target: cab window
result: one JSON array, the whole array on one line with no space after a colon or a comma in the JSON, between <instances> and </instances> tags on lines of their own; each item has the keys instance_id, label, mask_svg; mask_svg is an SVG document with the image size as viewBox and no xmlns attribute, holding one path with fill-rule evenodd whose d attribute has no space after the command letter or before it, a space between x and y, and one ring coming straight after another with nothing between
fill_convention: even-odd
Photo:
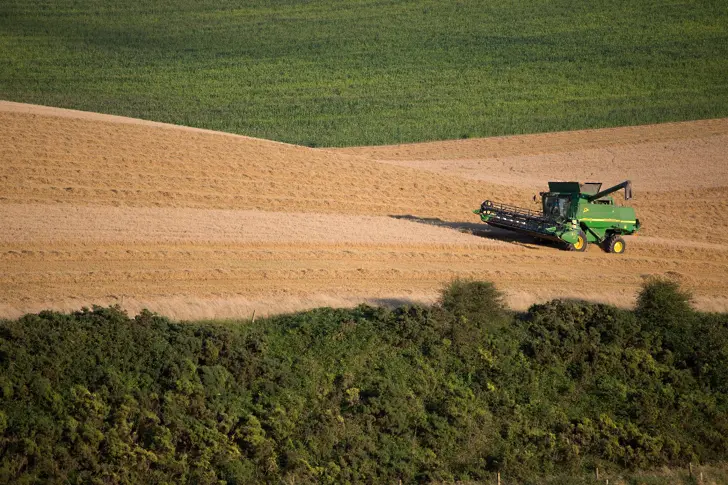
<instances>
[{"instance_id":1,"label":"cab window","mask_svg":"<svg viewBox=\"0 0 728 485\"><path fill-rule=\"evenodd\" d=\"M570 199L566 197L548 196L544 200L544 213L545 215L555 219L564 219L568 218L570 203Z\"/></svg>"}]
</instances>

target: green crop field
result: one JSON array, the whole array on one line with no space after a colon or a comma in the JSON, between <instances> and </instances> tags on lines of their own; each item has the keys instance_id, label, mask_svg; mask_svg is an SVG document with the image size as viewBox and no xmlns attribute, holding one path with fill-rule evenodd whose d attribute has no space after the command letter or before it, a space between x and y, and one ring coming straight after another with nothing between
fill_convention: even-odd
<instances>
[{"instance_id":1,"label":"green crop field","mask_svg":"<svg viewBox=\"0 0 728 485\"><path fill-rule=\"evenodd\" d=\"M338 1L122 0L108 3L101 0L3 0L0 4L0 98L123 115L244 134L312 146L348 146L590 128L728 116L728 8L723 0L673 2L620 0L600 2L548 1Z\"/></svg>"}]
</instances>

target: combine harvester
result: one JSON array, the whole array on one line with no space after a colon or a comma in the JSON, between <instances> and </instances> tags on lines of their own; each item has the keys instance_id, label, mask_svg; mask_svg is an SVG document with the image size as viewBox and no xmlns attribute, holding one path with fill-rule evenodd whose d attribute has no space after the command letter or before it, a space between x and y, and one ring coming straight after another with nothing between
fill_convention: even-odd
<instances>
[{"instance_id":1,"label":"combine harvester","mask_svg":"<svg viewBox=\"0 0 728 485\"><path fill-rule=\"evenodd\" d=\"M549 191L540 193L542 200L542 212L498 203L487 200L482 203L481 208L472 212L480 215L482 221L492 226L528 234L540 239L556 241L564 244L569 251L586 251L589 242L600 244L606 252L621 254L627 249L622 236L635 234L641 228L633 208L617 206L609 195L624 188L626 201L632 198L631 181L626 181L622 183L601 191L601 183L549 182Z\"/></svg>"}]
</instances>

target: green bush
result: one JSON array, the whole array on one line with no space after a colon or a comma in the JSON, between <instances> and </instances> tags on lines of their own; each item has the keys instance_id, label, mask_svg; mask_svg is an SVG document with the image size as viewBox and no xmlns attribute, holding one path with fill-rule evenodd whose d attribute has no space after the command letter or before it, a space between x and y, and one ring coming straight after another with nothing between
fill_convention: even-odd
<instances>
[{"instance_id":1,"label":"green bush","mask_svg":"<svg viewBox=\"0 0 728 485\"><path fill-rule=\"evenodd\" d=\"M637 299L636 314L645 324L656 328L668 325L672 327L678 326L683 322L688 321L694 317L694 313L690 307L691 295L687 292L681 290L677 282L665 279L651 279L644 286Z\"/></svg>"},{"instance_id":2,"label":"green bush","mask_svg":"<svg viewBox=\"0 0 728 485\"><path fill-rule=\"evenodd\" d=\"M551 301L518 315L506 309L496 288L491 283L456 281L444 290L440 303L432 307L322 309L250 322L228 323L177 323L145 311L131 319L118 308L94 308L68 314L46 312L0 323L0 483L366 483L488 481L495 470L520 483L564 483L583 483L597 465L605 474L624 474L631 470L728 460L728 317L724 314L701 314L690 309L688 295L669 283L651 282L643 288L636 311L576 301Z\"/></svg>"},{"instance_id":3,"label":"green bush","mask_svg":"<svg viewBox=\"0 0 728 485\"><path fill-rule=\"evenodd\" d=\"M490 323L503 317L506 313L502 295L491 282L455 280L443 290L440 303L443 309L457 318L477 321L483 324Z\"/></svg>"}]
</instances>

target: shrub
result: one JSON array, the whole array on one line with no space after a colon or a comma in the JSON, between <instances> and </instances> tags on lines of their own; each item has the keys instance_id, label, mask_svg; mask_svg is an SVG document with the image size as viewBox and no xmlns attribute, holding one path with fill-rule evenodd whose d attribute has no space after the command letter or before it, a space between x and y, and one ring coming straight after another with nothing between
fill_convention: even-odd
<instances>
[{"instance_id":1,"label":"shrub","mask_svg":"<svg viewBox=\"0 0 728 485\"><path fill-rule=\"evenodd\" d=\"M491 282L455 280L444 289L439 303L443 309L458 319L466 319L481 323L488 323L502 318L506 315L506 311L503 300L503 296Z\"/></svg>"},{"instance_id":2,"label":"shrub","mask_svg":"<svg viewBox=\"0 0 728 485\"><path fill-rule=\"evenodd\" d=\"M69 314L43 312L13 321L0 321L0 483L220 483L367 483L485 481L495 469L518 483L544 483L553 474L589 475L596 465L606 473L623 473L628 469L728 460L728 317L724 314L700 314L690 309L688 295L672 284L651 281L644 287L636 312L583 302L555 301L533 307L519 316L504 308L501 295L491 283L457 281L444 290L440 304L433 307L322 309L251 322L216 324L176 323L146 311L131 319L118 308L95 308Z\"/></svg>"},{"instance_id":3,"label":"shrub","mask_svg":"<svg viewBox=\"0 0 728 485\"><path fill-rule=\"evenodd\" d=\"M694 314L690 305L692 297L689 292L681 290L677 282L666 279L654 278L645 283L637 299L635 314L650 328L656 328L667 325L673 326L691 318Z\"/></svg>"}]
</instances>

